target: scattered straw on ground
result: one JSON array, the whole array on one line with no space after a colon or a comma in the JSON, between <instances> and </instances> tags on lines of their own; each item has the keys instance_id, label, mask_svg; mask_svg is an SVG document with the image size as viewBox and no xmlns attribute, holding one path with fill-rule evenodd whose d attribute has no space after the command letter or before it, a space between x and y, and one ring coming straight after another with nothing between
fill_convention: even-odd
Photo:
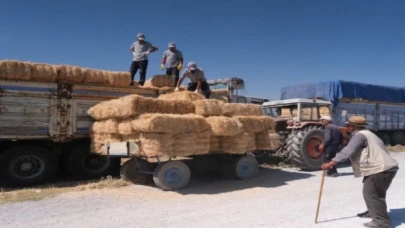
<instances>
[{"instance_id":1,"label":"scattered straw on ground","mask_svg":"<svg viewBox=\"0 0 405 228\"><path fill-rule=\"evenodd\" d=\"M34 188L22 189L1 189L0 194L0 204L9 203L28 201L35 201L50 197L54 197L60 194L70 192L76 192L93 189L106 189L123 187L131 184L121 179L115 179L109 176L109 177L94 181L67 182L63 182L51 185L39 186Z\"/></svg>"},{"instance_id":2,"label":"scattered straw on ground","mask_svg":"<svg viewBox=\"0 0 405 228\"><path fill-rule=\"evenodd\" d=\"M392 152L405 152L405 146L401 145L396 145L394 146L387 146L387 149Z\"/></svg>"}]
</instances>

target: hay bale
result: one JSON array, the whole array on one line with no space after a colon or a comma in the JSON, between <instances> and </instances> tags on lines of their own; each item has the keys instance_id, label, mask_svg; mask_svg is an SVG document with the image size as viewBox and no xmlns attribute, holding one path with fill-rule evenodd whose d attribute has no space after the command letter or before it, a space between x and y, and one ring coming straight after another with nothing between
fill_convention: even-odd
<instances>
[{"instance_id":1,"label":"hay bale","mask_svg":"<svg viewBox=\"0 0 405 228\"><path fill-rule=\"evenodd\" d=\"M280 144L280 135L276 133L269 131L262 131L264 132L256 133L256 148L259 150L275 150L279 148Z\"/></svg>"},{"instance_id":2,"label":"hay bale","mask_svg":"<svg viewBox=\"0 0 405 228\"><path fill-rule=\"evenodd\" d=\"M194 113L194 106L191 102L185 101L170 101L160 100L152 98L143 97L138 95L131 95L120 98L102 102L94 106L88 110L88 114L97 120L100 120L112 118L116 118L123 119L132 118L138 115L148 113L176 114L189 114Z\"/></svg>"},{"instance_id":3,"label":"hay bale","mask_svg":"<svg viewBox=\"0 0 405 228\"><path fill-rule=\"evenodd\" d=\"M153 157L164 156L168 154L173 154L174 148L174 135L169 133L148 133L142 132L140 135L140 154L142 154L147 157Z\"/></svg>"},{"instance_id":4,"label":"hay bale","mask_svg":"<svg viewBox=\"0 0 405 228\"><path fill-rule=\"evenodd\" d=\"M102 121L98 121L94 122L91 128L91 131L98 134L118 134L118 123L117 121L112 119L107 119L109 120Z\"/></svg>"},{"instance_id":5,"label":"hay bale","mask_svg":"<svg viewBox=\"0 0 405 228\"><path fill-rule=\"evenodd\" d=\"M134 130L132 126L132 120L124 120L126 121L119 122L117 128L118 126L118 133L124 136L127 135L139 134L139 132Z\"/></svg>"},{"instance_id":6,"label":"hay bale","mask_svg":"<svg viewBox=\"0 0 405 228\"><path fill-rule=\"evenodd\" d=\"M31 77L33 81L44 82L48 82L53 83L55 82L58 75L59 66L56 65L35 63L33 64L32 65L32 73Z\"/></svg>"},{"instance_id":7,"label":"hay bale","mask_svg":"<svg viewBox=\"0 0 405 228\"><path fill-rule=\"evenodd\" d=\"M223 109L223 114L227 116L263 116L263 113L260 105L254 104L249 104L231 103L224 103L222 107Z\"/></svg>"},{"instance_id":8,"label":"hay bale","mask_svg":"<svg viewBox=\"0 0 405 228\"><path fill-rule=\"evenodd\" d=\"M211 134L215 136L231 136L239 134L243 131L243 125L235 119L227 117L221 116L210 116L212 117L208 117L205 119L211 130Z\"/></svg>"},{"instance_id":9,"label":"hay bale","mask_svg":"<svg viewBox=\"0 0 405 228\"><path fill-rule=\"evenodd\" d=\"M105 74L108 80L108 85L114 87L128 87L132 81L131 76L129 72L105 72Z\"/></svg>"},{"instance_id":10,"label":"hay bale","mask_svg":"<svg viewBox=\"0 0 405 228\"><path fill-rule=\"evenodd\" d=\"M175 77L170 75L155 75L144 83L148 85L148 86L160 88L165 87L175 87L174 83L175 81Z\"/></svg>"},{"instance_id":11,"label":"hay bale","mask_svg":"<svg viewBox=\"0 0 405 228\"><path fill-rule=\"evenodd\" d=\"M209 153L210 143L210 137L211 135L209 131L202 131L204 132L186 133L179 133L174 135L174 141L175 139L173 155L177 156L181 156L200 155L207 154Z\"/></svg>"},{"instance_id":12,"label":"hay bale","mask_svg":"<svg viewBox=\"0 0 405 228\"><path fill-rule=\"evenodd\" d=\"M224 104L225 103L218 100L205 99L203 100L198 100L193 102L193 103L195 107L195 114L200 115L205 117L210 116L219 116L223 115L223 110L222 108Z\"/></svg>"},{"instance_id":13,"label":"hay bale","mask_svg":"<svg viewBox=\"0 0 405 228\"><path fill-rule=\"evenodd\" d=\"M106 77L105 76L102 71L98 70L90 69L82 69L83 77L83 83L87 84L100 85L104 85L108 83L108 78ZM128 84L129 86L129 83Z\"/></svg>"},{"instance_id":14,"label":"hay bale","mask_svg":"<svg viewBox=\"0 0 405 228\"><path fill-rule=\"evenodd\" d=\"M5 60L1 62L2 75L2 79L6 80L25 81L29 81L31 78L31 64L27 62L18 61L12 60Z\"/></svg>"},{"instance_id":15,"label":"hay bale","mask_svg":"<svg viewBox=\"0 0 405 228\"><path fill-rule=\"evenodd\" d=\"M248 151L249 135L248 133L243 133L233 136L221 137L221 143L220 141L221 151L225 153L236 154L243 154L247 152Z\"/></svg>"},{"instance_id":16,"label":"hay bale","mask_svg":"<svg viewBox=\"0 0 405 228\"><path fill-rule=\"evenodd\" d=\"M140 132L170 133L186 133L207 131L211 128L207 123L203 117L193 114L177 115L179 114L143 114L139 116L139 117L132 121L132 128Z\"/></svg>"},{"instance_id":17,"label":"hay bale","mask_svg":"<svg viewBox=\"0 0 405 228\"><path fill-rule=\"evenodd\" d=\"M4 61L0 61L0 79L4 79L3 80L7 79L7 62L3 60Z\"/></svg>"},{"instance_id":18,"label":"hay bale","mask_svg":"<svg viewBox=\"0 0 405 228\"><path fill-rule=\"evenodd\" d=\"M256 137L255 133L247 133L247 139L246 150L249 151L255 151L257 149L256 146Z\"/></svg>"},{"instance_id":19,"label":"hay bale","mask_svg":"<svg viewBox=\"0 0 405 228\"><path fill-rule=\"evenodd\" d=\"M140 141L140 134L142 133L133 133L135 134L123 135L122 138L123 142L136 142Z\"/></svg>"},{"instance_id":20,"label":"hay bale","mask_svg":"<svg viewBox=\"0 0 405 228\"><path fill-rule=\"evenodd\" d=\"M60 65L58 69L58 74L56 79L57 81L75 83L79 83L83 82L84 78L84 74L82 72L82 68L77 66Z\"/></svg>"},{"instance_id":21,"label":"hay bale","mask_svg":"<svg viewBox=\"0 0 405 228\"><path fill-rule=\"evenodd\" d=\"M158 97L158 99L165 100L182 100L193 101L206 99L202 95L194 93L195 92L185 91L178 91L180 92L176 92L165 94L163 94Z\"/></svg>"},{"instance_id":22,"label":"hay bale","mask_svg":"<svg viewBox=\"0 0 405 228\"><path fill-rule=\"evenodd\" d=\"M256 133L271 129L273 129L275 126L273 118L272 118L268 116L234 116L233 118L240 122L243 126L243 130L246 132L252 133Z\"/></svg>"},{"instance_id":23,"label":"hay bale","mask_svg":"<svg viewBox=\"0 0 405 228\"><path fill-rule=\"evenodd\" d=\"M211 134L210 140L210 144L209 144L210 146L209 151L210 153L215 152L221 152L220 140L220 136L212 136Z\"/></svg>"}]
</instances>

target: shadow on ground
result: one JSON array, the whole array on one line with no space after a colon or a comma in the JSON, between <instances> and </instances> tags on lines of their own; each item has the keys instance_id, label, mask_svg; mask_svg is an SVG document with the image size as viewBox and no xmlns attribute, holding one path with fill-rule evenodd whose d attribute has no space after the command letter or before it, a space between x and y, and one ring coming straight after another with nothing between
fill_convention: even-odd
<instances>
[{"instance_id":1,"label":"shadow on ground","mask_svg":"<svg viewBox=\"0 0 405 228\"><path fill-rule=\"evenodd\" d=\"M398 227L405 224L405 208L399 208L397 209L390 209L389 214L391 220L392 226L393 227Z\"/></svg>"},{"instance_id":2,"label":"shadow on ground","mask_svg":"<svg viewBox=\"0 0 405 228\"><path fill-rule=\"evenodd\" d=\"M184 195L193 194L217 194L235 191L257 187L268 188L273 188L285 185L291 181L308 178L315 175L305 173L288 171L284 170L278 169L261 168L259 174L256 178L245 180L241 180L209 176L199 176L192 178L191 182L187 188L177 192Z\"/></svg>"}]
</instances>

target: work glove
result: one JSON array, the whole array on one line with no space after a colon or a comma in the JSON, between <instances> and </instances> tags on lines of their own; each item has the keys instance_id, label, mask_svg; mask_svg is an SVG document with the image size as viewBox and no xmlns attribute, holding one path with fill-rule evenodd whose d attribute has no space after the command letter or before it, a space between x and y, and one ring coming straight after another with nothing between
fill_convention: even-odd
<instances>
[{"instance_id":1,"label":"work glove","mask_svg":"<svg viewBox=\"0 0 405 228\"><path fill-rule=\"evenodd\" d=\"M150 51L146 51L145 54L147 57L150 53Z\"/></svg>"},{"instance_id":2,"label":"work glove","mask_svg":"<svg viewBox=\"0 0 405 228\"><path fill-rule=\"evenodd\" d=\"M165 69L164 64L160 64L162 65L160 67L162 71L163 70Z\"/></svg>"},{"instance_id":3,"label":"work glove","mask_svg":"<svg viewBox=\"0 0 405 228\"><path fill-rule=\"evenodd\" d=\"M174 91L176 92L179 91L179 87L176 87Z\"/></svg>"},{"instance_id":4,"label":"work glove","mask_svg":"<svg viewBox=\"0 0 405 228\"><path fill-rule=\"evenodd\" d=\"M182 64L180 63L177 67L178 70L180 71L182 68Z\"/></svg>"}]
</instances>

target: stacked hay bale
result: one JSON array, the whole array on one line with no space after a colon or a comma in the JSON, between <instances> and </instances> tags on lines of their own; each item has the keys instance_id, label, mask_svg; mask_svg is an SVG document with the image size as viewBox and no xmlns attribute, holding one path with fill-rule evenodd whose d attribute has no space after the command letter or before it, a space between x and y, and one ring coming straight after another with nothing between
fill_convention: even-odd
<instances>
[{"instance_id":1,"label":"stacked hay bale","mask_svg":"<svg viewBox=\"0 0 405 228\"><path fill-rule=\"evenodd\" d=\"M248 104L228 104L218 100L208 100L192 92L185 91L168 94L156 99L132 95L113 100L102 102L91 108L88 112L96 121L93 125L91 133L93 152L101 153L103 143L112 142L139 141L141 146L137 155L146 157L169 156L181 156L200 155L212 153L222 153L241 154L258 149L268 149L275 142L261 142L270 139L268 133L274 129L273 118L263 116L260 106Z\"/></svg>"},{"instance_id":2,"label":"stacked hay bale","mask_svg":"<svg viewBox=\"0 0 405 228\"><path fill-rule=\"evenodd\" d=\"M102 86L123 87L128 87L131 81L130 74L129 72L119 72L98 70L82 68L77 66L47 64L26 62L11 60L0 61L0 79L7 80L22 81L45 82L52 83L59 82L78 83Z\"/></svg>"}]
</instances>

